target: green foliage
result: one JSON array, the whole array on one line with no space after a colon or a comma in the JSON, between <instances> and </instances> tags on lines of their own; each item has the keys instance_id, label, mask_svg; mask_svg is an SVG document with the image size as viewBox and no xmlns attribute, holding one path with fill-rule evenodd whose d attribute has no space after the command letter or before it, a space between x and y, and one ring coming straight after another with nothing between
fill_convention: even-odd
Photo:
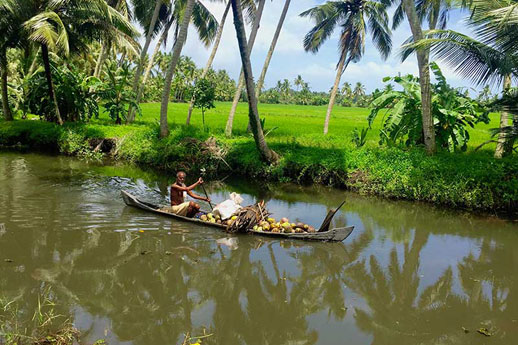
<instances>
[{"instance_id":1,"label":"green foliage","mask_svg":"<svg viewBox=\"0 0 518 345\"><path fill-rule=\"evenodd\" d=\"M194 91L194 108L200 108L202 112L203 127L205 131L205 112L207 109L211 109L215 107L214 103L215 97L215 89L214 84L207 79L204 78L197 81Z\"/></svg>"},{"instance_id":2,"label":"green foliage","mask_svg":"<svg viewBox=\"0 0 518 345\"><path fill-rule=\"evenodd\" d=\"M362 128L360 132L356 127L353 131L351 136L353 136L351 140L356 146L358 148L364 146L367 141L367 134L369 129L368 127L366 128Z\"/></svg>"},{"instance_id":3,"label":"green foliage","mask_svg":"<svg viewBox=\"0 0 518 345\"><path fill-rule=\"evenodd\" d=\"M99 82L96 78L90 77L71 66L70 67L64 64L56 67L57 63L52 63L53 79L55 92L58 103L61 116L64 121L88 121L93 117L97 117L99 112L97 103L95 99L93 90ZM54 105L48 96L48 86L44 70L40 68L33 74L27 77L19 87L20 91L20 95L21 110L25 113L30 113L38 115L46 120L50 120L54 114Z\"/></svg>"},{"instance_id":4,"label":"green foliage","mask_svg":"<svg viewBox=\"0 0 518 345\"><path fill-rule=\"evenodd\" d=\"M380 111L384 111L385 115L382 121L382 128L380 132L380 144L393 146L403 141L407 147L423 144L421 108L421 91L418 78L411 75L385 78L384 81L394 81L402 87L404 91L395 91L388 88L372 101L370 114L368 118L370 127ZM473 127L478 122L488 122L488 111L477 101L470 98L462 93L460 89L451 88L436 63L432 63L431 68L437 80L437 84L432 84L432 113L436 135L437 145L452 152L457 148L466 151L470 136L467 126Z\"/></svg>"},{"instance_id":5,"label":"green foliage","mask_svg":"<svg viewBox=\"0 0 518 345\"><path fill-rule=\"evenodd\" d=\"M136 94L132 91L131 82L133 75L128 62L123 62L120 67L119 67L115 61L107 61L105 72L106 78L98 93L104 101L103 106L116 124L121 124L122 119L126 120L126 115L130 106L134 107L140 116L141 114L140 105L136 103Z\"/></svg>"},{"instance_id":6,"label":"green foliage","mask_svg":"<svg viewBox=\"0 0 518 345\"><path fill-rule=\"evenodd\" d=\"M211 167L213 171L223 173L229 169L223 162L207 152L203 143L211 136L215 137L218 145L225 153L224 158L233 170L245 176L272 181L325 184L346 187L364 194L372 194L390 198L426 201L437 204L483 210L516 210L518 195L518 162L513 156L498 160L493 159L492 146L473 153L473 148L490 138L489 128L498 126L498 117L495 113L490 124L480 124L474 128L469 128L471 140L468 144L468 152L451 153L445 152L430 157L420 148L398 149L377 146L378 131L382 126L381 116L372 123L372 130L365 135L365 145L358 149L351 141L354 128L361 129L368 114L366 109L338 107L335 112L336 124L325 138L321 134L321 123L326 107L260 104L259 111L268 118L268 126L279 128L268 135L268 144L283 157L277 166L265 165L259 160L255 144L246 131L248 120L248 106L240 103L236 113L236 128L242 128L229 140L222 134L231 103L218 103L216 107L206 112L207 121L211 123L211 133L202 131L202 116L193 116L191 126L181 126L170 122L171 134L167 139L159 139L156 116L161 104L142 104L143 112L142 121L128 126L115 126L105 113L87 123L67 124L63 127L47 122L17 120L11 123L0 120L0 145L15 145L19 142L31 148L53 148L67 154L81 154L81 150L90 139L117 138L117 159L170 171L176 169L195 170L201 167ZM189 105L184 103L170 104L177 122L184 121Z\"/></svg>"}]
</instances>

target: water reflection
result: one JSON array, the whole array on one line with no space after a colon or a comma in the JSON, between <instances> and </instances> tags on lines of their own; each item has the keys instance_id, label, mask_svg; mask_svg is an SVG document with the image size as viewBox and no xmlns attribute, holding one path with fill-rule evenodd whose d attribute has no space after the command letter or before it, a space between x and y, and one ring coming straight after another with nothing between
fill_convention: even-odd
<instances>
[{"instance_id":1,"label":"water reflection","mask_svg":"<svg viewBox=\"0 0 518 345\"><path fill-rule=\"evenodd\" d=\"M72 159L10 155L0 155L0 294L18 304L20 319L31 320L39 297L49 286L60 313L70 314L89 342L103 337L111 344L179 344L187 331L193 334L213 333L203 344L324 344L335 343L366 344L510 344L516 341L518 333L518 255L515 248L518 243L518 228L511 223L410 204L368 199L319 187L279 186L275 188L259 188L237 181L211 188L211 198L225 198L229 191L247 192L244 200L265 199L276 216L287 214L293 219L315 223L346 196L349 202L334 222L338 225L353 224L358 227L345 244L311 243L244 236L229 237L213 230L173 221L123 206L118 192L122 187L149 199L167 201L161 192L165 177L157 183L138 177L134 170L129 177L110 167L112 177L106 176L101 167L91 167ZM475 331L482 327L488 328L493 335L488 339Z\"/></svg>"}]
</instances>

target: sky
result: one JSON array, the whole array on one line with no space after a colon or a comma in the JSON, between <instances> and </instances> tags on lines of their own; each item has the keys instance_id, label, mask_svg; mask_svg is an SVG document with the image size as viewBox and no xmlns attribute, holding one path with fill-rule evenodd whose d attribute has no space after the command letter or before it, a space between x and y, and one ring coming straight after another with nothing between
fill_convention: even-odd
<instances>
[{"instance_id":1,"label":"sky","mask_svg":"<svg viewBox=\"0 0 518 345\"><path fill-rule=\"evenodd\" d=\"M298 16L302 12L326 1L320 0L292 0L284 25L265 80L265 88L274 87L278 80L288 79L292 82L299 74L308 83L312 91L328 91L333 85L336 75L336 65L338 61L338 43L339 27L316 54L305 52L303 48L303 38L313 25L310 19ZM399 54L399 47L411 34L409 24L405 21L392 34L393 47L391 55L384 62L368 37L366 41L364 56L360 62L350 64L342 76L341 85L345 82L353 84L360 82L364 84L368 93L385 85L382 80L386 76L395 76L399 73L404 74L418 74L415 54L402 63ZM251 56L254 77L257 79L261 71L284 4L283 0L267 0L257 38ZM213 64L214 69L225 69L233 79L237 79L241 68L241 63L231 10L225 24L221 43ZM196 30L191 25L182 54L191 57L199 67L205 66L212 47L205 47L198 39ZM466 33L470 32L464 23L467 13L456 10L450 16L448 28ZM457 87L473 88L469 81L463 80L444 64L438 61L449 83ZM201 0L219 22L225 7L224 2L216 3L205 0ZM166 48L161 50L171 51L172 47L171 37ZM390 9L389 13L390 19L394 10Z\"/></svg>"}]
</instances>

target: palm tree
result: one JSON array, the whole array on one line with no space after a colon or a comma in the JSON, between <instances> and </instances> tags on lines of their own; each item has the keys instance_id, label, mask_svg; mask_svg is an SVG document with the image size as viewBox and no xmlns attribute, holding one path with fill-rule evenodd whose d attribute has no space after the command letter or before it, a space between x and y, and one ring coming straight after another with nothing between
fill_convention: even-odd
<instances>
[{"instance_id":1,"label":"palm tree","mask_svg":"<svg viewBox=\"0 0 518 345\"><path fill-rule=\"evenodd\" d=\"M380 0L342 0L338 1L330 1L301 13L302 17L309 17L315 21L315 26L309 31L304 40L304 47L306 51L317 52L325 41L329 38L337 26L341 27L340 40L340 57L337 67L337 72L334 85L332 89L324 125L324 136L328 133L329 122L342 74L350 62L356 62L360 60L364 51L365 37L370 29L373 42L383 58L387 58L391 50L392 43L390 37L391 33L388 23L387 6L385 2Z\"/></svg>"},{"instance_id":2,"label":"palm tree","mask_svg":"<svg viewBox=\"0 0 518 345\"><path fill-rule=\"evenodd\" d=\"M290 5L290 0L285 0L285 2L275 33L265 60L262 71L258 80L257 85L256 91L257 93L257 97L259 97L262 89L267 71L280 34L284 22Z\"/></svg>"},{"instance_id":3,"label":"palm tree","mask_svg":"<svg viewBox=\"0 0 518 345\"><path fill-rule=\"evenodd\" d=\"M244 72L242 69L241 71L238 84L236 91L234 95L233 101L227 122L225 130L225 136L230 137L232 133L233 122L238 103L241 96L242 91L245 84L245 79ZM250 55L252 50L259 27L265 3L265 0L259 0L259 4L255 13L255 18L254 18L250 35L247 46L248 51L248 55Z\"/></svg>"},{"instance_id":4,"label":"palm tree","mask_svg":"<svg viewBox=\"0 0 518 345\"><path fill-rule=\"evenodd\" d=\"M160 48L167 40L170 28L174 25L174 40L177 39L179 27L178 19L185 4L185 0L175 2L173 10L169 12L159 39L156 44L155 49L152 55L149 59L140 88L141 94L147 82L151 70L155 64L155 59L160 51ZM208 46L214 37L218 23L214 17L201 1L196 1L194 5L192 16L192 23L196 29L200 40L207 46Z\"/></svg>"},{"instance_id":5,"label":"palm tree","mask_svg":"<svg viewBox=\"0 0 518 345\"><path fill-rule=\"evenodd\" d=\"M409 23L414 41L416 42L424 38L423 31L421 24L427 18L430 31L436 29L438 24L443 30L446 26L449 11L453 8L453 0L421 0L417 3L413 0L392 0L393 3L400 3L394 15L393 24L393 30L401 23L406 14ZM426 149L429 154L433 154L436 150L435 133L431 109L431 92L429 62L430 49L420 49L416 51L418 63L419 73L419 79L421 87L423 132L424 142Z\"/></svg>"},{"instance_id":6,"label":"palm tree","mask_svg":"<svg viewBox=\"0 0 518 345\"><path fill-rule=\"evenodd\" d=\"M355 103L359 101L366 93L365 91L365 87L361 82L357 82L353 91L353 95Z\"/></svg>"},{"instance_id":7,"label":"palm tree","mask_svg":"<svg viewBox=\"0 0 518 345\"><path fill-rule=\"evenodd\" d=\"M152 13L151 19L149 21L149 25L146 30L146 39L141 51L136 70L133 83L133 93L136 94L136 103L139 103L141 94L140 81L145 60L148 49L154 34L156 31L155 29L160 11L163 1L161 0L155 0L154 5L154 9ZM135 115L136 110L131 105L128 110L127 123L133 122Z\"/></svg>"},{"instance_id":8,"label":"palm tree","mask_svg":"<svg viewBox=\"0 0 518 345\"><path fill-rule=\"evenodd\" d=\"M28 1L22 1L18 4L13 0L5 0L0 3L0 32L2 32L0 39L0 63L2 109L5 120L12 121L13 117L11 109L9 105L8 92L8 69L7 50L8 48L17 46L21 40L19 36L19 28L25 20L23 8L28 5Z\"/></svg>"},{"instance_id":9,"label":"palm tree","mask_svg":"<svg viewBox=\"0 0 518 345\"><path fill-rule=\"evenodd\" d=\"M349 82L345 82L342 87L341 92L340 90L341 95L347 98L352 98L352 87L350 83Z\"/></svg>"},{"instance_id":10,"label":"palm tree","mask_svg":"<svg viewBox=\"0 0 518 345\"><path fill-rule=\"evenodd\" d=\"M101 76L103 67L108 56L110 49L114 46L119 49L126 49L131 50L133 54L137 54L138 45L135 40L130 37L118 36L116 42L112 42L113 37L108 36L103 40L99 54L97 60L93 74L93 76L98 78ZM111 6L125 17L130 22L130 14L128 10L128 5L126 0L107 0L108 5Z\"/></svg>"},{"instance_id":11,"label":"palm tree","mask_svg":"<svg viewBox=\"0 0 518 345\"><path fill-rule=\"evenodd\" d=\"M486 83L493 84L502 84L504 93L508 92L511 86L511 76L518 76L518 56L513 53L506 53L497 45L487 44L483 42L484 36L475 38L450 30L432 30L427 33L423 39L418 42L404 46L403 57L405 58L414 50L420 48L428 48L436 57L445 61L459 74L464 78L469 79L477 85L481 85ZM510 148L508 144L509 118L509 114L506 110L502 110L500 120L500 131L495 152L495 158L500 158L510 153Z\"/></svg>"},{"instance_id":12,"label":"palm tree","mask_svg":"<svg viewBox=\"0 0 518 345\"><path fill-rule=\"evenodd\" d=\"M247 45L243 17L241 4L241 0L231 0L234 20L234 24L236 31L243 69L248 97L249 109L249 119L256 146L259 152L261 159L269 163L274 163L278 161L278 155L268 147L261 126L258 112L255 88L250 60L250 46Z\"/></svg>"},{"instance_id":13,"label":"palm tree","mask_svg":"<svg viewBox=\"0 0 518 345\"><path fill-rule=\"evenodd\" d=\"M60 1L47 0L36 2L31 2L30 11L31 18L27 20L19 30L27 32L28 40L41 46L41 50L48 87L49 97L55 108L55 118L59 124L63 124L53 85L49 54L49 50L63 53L67 57L70 52L88 50L88 44L101 36L108 36L115 37L119 35L136 36L136 31L127 19L103 0L78 0Z\"/></svg>"},{"instance_id":14,"label":"palm tree","mask_svg":"<svg viewBox=\"0 0 518 345\"><path fill-rule=\"evenodd\" d=\"M205 78L213 62L220 44L225 22L230 8L230 1L228 1L221 19L220 22L216 38L211 53L204 69L199 79ZM190 102L188 113L186 123L189 126L192 113L194 106L194 94Z\"/></svg>"},{"instance_id":15,"label":"palm tree","mask_svg":"<svg viewBox=\"0 0 518 345\"><path fill-rule=\"evenodd\" d=\"M166 137L169 135L169 131L167 119L168 106L173 75L177 64L179 60L182 49L187 37L188 29L195 2L195 0L187 0L185 7L181 24L178 36L173 47L172 56L170 64L166 75L164 88L162 98L160 116L160 137Z\"/></svg>"},{"instance_id":16,"label":"palm tree","mask_svg":"<svg viewBox=\"0 0 518 345\"><path fill-rule=\"evenodd\" d=\"M300 88L304 85L304 81L301 76L302 75L298 75L294 80L294 84L297 88L297 91L300 91Z\"/></svg>"}]
</instances>

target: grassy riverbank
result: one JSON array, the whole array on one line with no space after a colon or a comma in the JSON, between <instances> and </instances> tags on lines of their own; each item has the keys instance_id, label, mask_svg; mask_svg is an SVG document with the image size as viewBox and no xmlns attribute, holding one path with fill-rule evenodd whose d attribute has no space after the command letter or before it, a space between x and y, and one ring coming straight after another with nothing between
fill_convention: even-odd
<instances>
[{"instance_id":1,"label":"grassy riverbank","mask_svg":"<svg viewBox=\"0 0 518 345\"><path fill-rule=\"evenodd\" d=\"M443 205L489 211L501 210L513 212L518 202L518 159L513 157L495 161L492 156L494 146L488 145L482 150L475 152L474 148L490 138L488 129L498 127L497 117L493 116L491 124L480 124L471 130L470 145L466 153L440 153L430 158L421 149L387 148L378 146L379 122L369 131L366 145L358 149L351 141L353 129L367 126L368 109L335 107L334 116L331 120L329 135L325 137L321 134L326 107L283 105L260 105L260 116L266 118L266 132L276 127L267 137L268 144L283 157L277 167L266 166L259 161L252 137L246 133L247 105L243 103L239 105L234 126L234 138L228 139L223 134L230 103L217 103L216 108L206 113L207 132L201 129L201 112L193 112L193 126L184 127L188 104L170 104L171 136L164 140L158 140L159 104L142 104L143 116L130 126L116 126L105 114L87 124L67 124L63 127L37 121L0 122L0 145L13 145L20 143L32 149L50 149L73 155L95 156L91 149L103 138L115 138L117 144L113 151L117 158L156 168L169 169L196 169L207 166L213 173L228 170L227 162L234 172L251 177L305 183L313 182L345 187L362 193L394 198L425 201ZM206 147L202 143L214 135L219 149L223 149L223 161L214 157L215 147Z\"/></svg>"}]
</instances>

